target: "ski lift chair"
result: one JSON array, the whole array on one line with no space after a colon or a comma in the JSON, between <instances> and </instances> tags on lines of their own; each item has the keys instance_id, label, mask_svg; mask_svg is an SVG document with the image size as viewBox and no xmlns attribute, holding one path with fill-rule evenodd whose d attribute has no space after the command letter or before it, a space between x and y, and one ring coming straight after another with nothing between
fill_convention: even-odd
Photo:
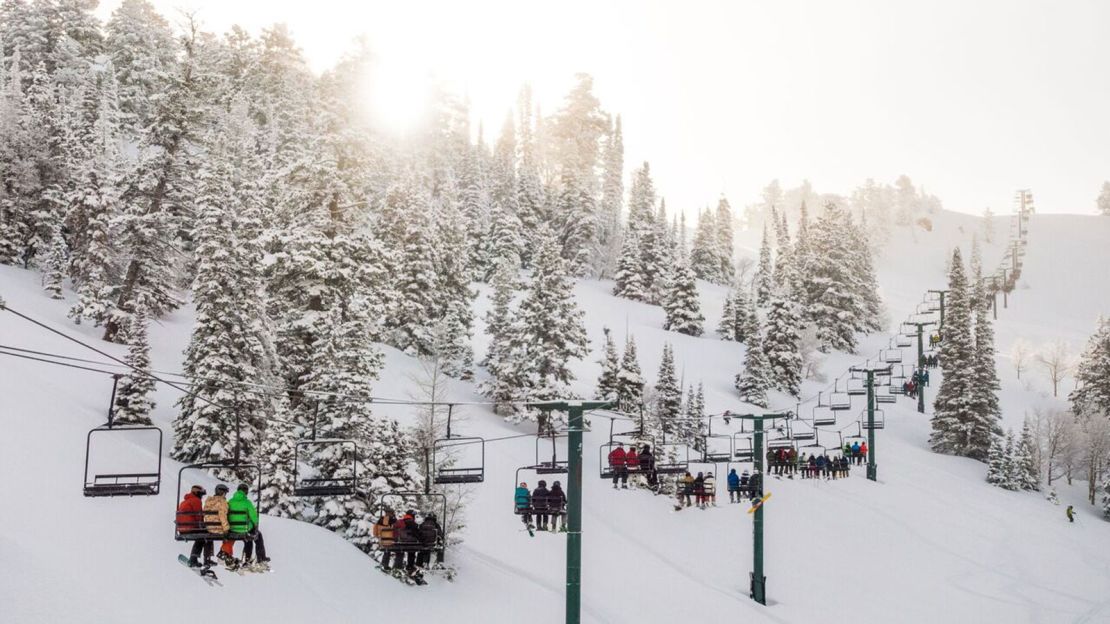
<instances>
[{"instance_id":1,"label":"ski lift chair","mask_svg":"<svg viewBox=\"0 0 1110 624\"><path fill-rule=\"evenodd\" d=\"M114 425L110 418L108 423L91 430L87 433L83 493L85 497L152 496L158 495L160 491L163 439L163 433L160 428L153 426ZM124 433L127 432L157 432L156 467L153 472L111 472L90 474L90 459L94 445L93 437L102 438L104 434Z\"/></svg>"},{"instance_id":2,"label":"ski lift chair","mask_svg":"<svg viewBox=\"0 0 1110 624\"><path fill-rule=\"evenodd\" d=\"M222 533L212 530L220 527L216 511L186 512L176 511L176 506L183 496L183 475L185 471L221 468L236 471L250 470L257 473L257 481L254 488L255 508L259 508L262 485L262 470L258 464L227 462L211 462L186 465L178 471L177 496L175 502L175 540L189 542L200 540L239 541L252 541L256 538L254 533ZM231 525L248 524L247 511L228 510L228 520Z\"/></svg>"},{"instance_id":3,"label":"ski lift chair","mask_svg":"<svg viewBox=\"0 0 1110 624\"><path fill-rule=\"evenodd\" d=\"M852 403L850 394L846 392L835 391L830 394L829 401L829 408L833 411L839 411L850 410ZM833 417L833 423L823 423L825 424L835 424L835 417ZM821 424L816 422L813 424Z\"/></svg>"},{"instance_id":4,"label":"ski lift chair","mask_svg":"<svg viewBox=\"0 0 1110 624\"><path fill-rule=\"evenodd\" d=\"M678 443L663 443L656 446L655 461L655 472L660 475L664 475L683 474L688 471L690 461L689 458L689 445Z\"/></svg>"},{"instance_id":5,"label":"ski lift chair","mask_svg":"<svg viewBox=\"0 0 1110 624\"><path fill-rule=\"evenodd\" d=\"M812 425L797 426L802 422L798 421L790 426L789 436L792 440L797 441L811 440L815 438L815 430Z\"/></svg>"},{"instance_id":6,"label":"ski lift chair","mask_svg":"<svg viewBox=\"0 0 1110 624\"><path fill-rule=\"evenodd\" d=\"M886 363L898 363L902 362L902 353L901 349L890 348L892 349L884 349L880 351L880 359Z\"/></svg>"},{"instance_id":7,"label":"ski lift chair","mask_svg":"<svg viewBox=\"0 0 1110 624\"><path fill-rule=\"evenodd\" d=\"M375 546L382 554L383 558L392 552L400 551L407 552L434 552L436 556L436 563L442 563L445 558L447 517L447 496L437 492L398 491L383 494L377 499L376 506L379 514L383 514L386 509L393 509L399 519L409 509L416 512L415 516L422 517L438 512L440 530L434 542L430 544L419 542L395 543L387 547L382 547L379 540Z\"/></svg>"},{"instance_id":8,"label":"ski lift chair","mask_svg":"<svg viewBox=\"0 0 1110 624\"><path fill-rule=\"evenodd\" d=\"M569 463L567 459L559 460L557 453L557 440L567 436L552 434L545 436L537 436L536 441L536 459L535 463L532 467L536 473L541 475L562 474L567 474L569 471ZM541 461L541 441L545 438L549 439L551 443L551 454L550 459L545 458Z\"/></svg>"},{"instance_id":9,"label":"ski lift chair","mask_svg":"<svg viewBox=\"0 0 1110 624\"><path fill-rule=\"evenodd\" d=\"M867 395L866 379L854 377L847 379L846 386L846 391L848 395L854 396Z\"/></svg>"},{"instance_id":10,"label":"ski lift chair","mask_svg":"<svg viewBox=\"0 0 1110 624\"><path fill-rule=\"evenodd\" d=\"M733 461L738 462L752 462L754 457L754 452L752 440L749 434L738 432L733 434Z\"/></svg>"},{"instance_id":11,"label":"ski lift chair","mask_svg":"<svg viewBox=\"0 0 1110 624\"><path fill-rule=\"evenodd\" d=\"M484 482L485 460L485 438L473 436L455 436L435 440L432 449L432 463L435 468L433 479L434 484L468 484ZM479 445L480 455L477 461L472 460L461 466L452 466L439 460L453 447Z\"/></svg>"},{"instance_id":12,"label":"ski lift chair","mask_svg":"<svg viewBox=\"0 0 1110 624\"><path fill-rule=\"evenodd\" d=\"M311 439L296 442L294 450L294 478L293 495L299 497L322 496L348 496L354 494L357 488L358 449L356 441L347 439ZM320 447L336 449L341 455L346 453L350 458L350 474L342 476L337 474L311 477L300 477L300 462L307 453L307 449Z\"/></svg>"},{"instance_id":13,"label":"ski lift chair","mask_svg":"<svg viewBox=\"0 0 1110 624\"><path fill-rule=\"evenodd\" d=\"M703 462L714 463L726 463L731 461L735 456L734 436L726 434L712 434L703 437L703 449L702 458ZM711 444L711 440L719 441L715 444Z\"/></svg>"},{"instance_id":14,"label":"ski lift chair","mask_svg":"<svg viewBox=\"0 0 1110 624\"><path fill-rule=\"evenodd\" d=\"M885 416L883 410L877 409L874 412L874 429L885 429ZM861 429L867 430L872 428L868 422L867 413L865 412L861 414L859 423Z\"/></svg>"},{"instance_id":15,"label":"ski lift chair","mask_svg":"<svg viewBox=\"0 0 1110 624\"><path fill-rule=\"evenodd\" d=\"M814 406L812 413L812 426L824 426L835 425L836 421L836 416L831 405L823 405L819 404Z\"/></svg>"},{"instance_id":16,"label":"ski lift chair","mask_svg":"<svg viewBox=\"0 0 1110 624\"><path fill-rule=\"evenodd\" d=\"M599 458L600 478L605 479L611 479L616 475L616 470L609 463L608 457L610 452L619 445L626 444L631 447L639 450L635 442L626 443L618 441L611 440L599 447ZM628 474L630 475L643 473L638 463L636 467L628 467ZM645 439L650 446L654 447L652 438L641 438L641 441Z\"/></svg>"}]
</instances>

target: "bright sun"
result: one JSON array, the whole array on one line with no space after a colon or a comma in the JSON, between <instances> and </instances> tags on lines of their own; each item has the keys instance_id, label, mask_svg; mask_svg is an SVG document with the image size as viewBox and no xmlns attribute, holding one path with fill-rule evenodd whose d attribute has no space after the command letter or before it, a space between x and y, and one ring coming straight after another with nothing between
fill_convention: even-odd
<instances>
[{"instance_id":1,"label":"bright sun","mask_svg":"<svg viewBox=\"0 0 1110 624\"><path fill-rule=\"evenodd\" d=\"M369 68L365 100L366 110L374 124L389 132L403 135L415 128L427 112L431 90L431 73L427 66L410 57L397 55L376 58Z\"/></svg>"}]
</instances>

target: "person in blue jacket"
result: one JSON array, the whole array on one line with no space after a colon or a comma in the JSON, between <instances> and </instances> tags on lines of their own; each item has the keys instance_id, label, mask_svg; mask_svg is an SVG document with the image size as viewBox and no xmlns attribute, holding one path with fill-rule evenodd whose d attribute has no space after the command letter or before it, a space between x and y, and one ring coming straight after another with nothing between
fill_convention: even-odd
<instances>
[{"instance_id":1,"label":"person in blue jacket","mask_svg":"<svg viewBox=\"0 0 1110 624\"><path fill-rule=\"evenodd\" d=\"M852 452L852 457L855 461L857 465L860 463L860 456L861 458L860 450L860 446L858 442L853 443L851 448Z\"/></svg>"},{"instance_id":2,"label":"person in blue jacket","mask_svg":"<svg viewBox=\"0 0 1110 624\"><path fill-rule=\"evenodd\" d=\"M740 478L735 469L731 469L727 477L727 487L730 499L730 503L738 503L741 497L740 490Z\"/></svg>"},{"instance_id":3,"label":"person in blue jacket","mask_svg":"<svg viewBox=\"0 0 1110 624\"><path fill-rule=\"evenodd\" d=\"M527 510L531 509L531 496L526 483L521 482L515 490L515 507L518 513L522 516L522 520L526 525L531 526L532 522L531 514Z\"/></svg>"}]
</instances>

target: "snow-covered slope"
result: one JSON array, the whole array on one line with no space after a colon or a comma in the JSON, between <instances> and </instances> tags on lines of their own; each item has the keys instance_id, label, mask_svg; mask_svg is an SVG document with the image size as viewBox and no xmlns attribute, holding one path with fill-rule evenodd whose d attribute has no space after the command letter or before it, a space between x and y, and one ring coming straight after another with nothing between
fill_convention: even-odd
<instances>
[{"instance_id":1,"label":"snow-covered slope","mask_svg":"<svg viewBox=\"0 0 1110 624\"><path fill-rule=\"evenodd\" d=\"M1062 510L1035 494L1006 492L984 484L982 464L927 452L928 419L905 401L886 410L888 424L878 439L879 483L867 482L860 469L841 482L773 480L766 514L768 607L760 607L746 597L751 554L750 518L739 505L674 513L668 501L643 491L614 491L598 475L598 447L607 439L608 419L595 413L586 440L583 615L587 622L754 621L781 622L1110 622L1110 528L1082 500L1081 487L1060 494L1081 511L1078 524L1067 525ZM564 538L542 533L531 539L510 510L514 470L535 460L534 440L522 437L488 444L486 484L473 487L464 544L447 554L460 571L453 583L436 578L425 588L408 588L374 570L366 556L324 529L267 517L262 522L276 571L267 575L220 575L225 587L210 588L174 561L185 548L171 539L177 465L165 459L163 493L153 498L85 499L79 489L86 430L102 422L111 381L102 375L4 357L0 362L0 471L8 507L0 517L0 620L16 622L181 622L205 618L277 622L323 621L562 622ZM1034 218L1024 276L997 325L1001 354L1018 335L1038 342L1063 335L1078 345L1107 306L1108 276L1091 268L1106 265L1110 219L1047 216ZM576 289L596 351L604 326L636 335L645 374L653 380L664 340L673 342L686 382L705 381L710 413L735 407L731 382L744 348L707 337L697 339L664 332L660 309L612 298L607 283L583 282ZM978 221L946 212L934 218L934 232L899 231L877 263L893 325L906 316L927 289L943 285L945 257L954 241L967 245ZM0 295L13 307L66 332L95 340L96 331L67 322L64 303L44 299L34 273L0 266ZM0 314L0 344L99 358L8 314ZM186 308L155 329L154 367L178 371L191 313ZM1042 381L1020 386L1000 357L1007 426L1015 426L1033 402L1048 402ZM525 432L475 406L464 408L459 429L493 439ZM377 393L404 398L417 363L387 349L387 368ZM823 367L830 379L887 342L880 335L866 340L859 356L833 354ZM707 327L715 327L724 291L700 284ZM169 434L176 391L160 387L156 418ZM588 394L599 368L587 360L577 365L579 391ZM984 247L985 265L994 267L1004 252L1000 243ZM450 395L458 400L476 399L471 385L458 383ZM408 407L382 406L381 411L409 419ZM121 442L119 456L134 456L138 447ZM845 427L862 406L859 401L840 424ZM807 383L803 396L814 394L822 384Z\"/></svg>"}]
</instances>

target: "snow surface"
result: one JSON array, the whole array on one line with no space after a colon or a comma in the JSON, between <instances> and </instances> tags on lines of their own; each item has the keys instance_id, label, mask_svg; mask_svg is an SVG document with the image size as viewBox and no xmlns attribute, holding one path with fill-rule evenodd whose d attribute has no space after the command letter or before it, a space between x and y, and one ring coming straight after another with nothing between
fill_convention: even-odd
<instances>
[{"instance_id":1,"label":"snow surface","mask_svg":"<svg viewBox=\"0 0 1110 624\"><path fill-rule=\"evenodd\" d=\"M669 500L643 491L613 491L598 475L598 446L607 440L608 418L594 413L585 446L583 616L590 623L701 621L812 622L1110 622L1110 528L1084 500L1085 484L1059 485L1061 506L1050 505L1040 494L1007 492L984 483L985 465L927 451L928 421L907 399L886 408L887 428L878 433L879 483L867 482L861 468L841 482L770 480L765 522L769 605L763 608L746 597L751 559L750 518L739 504L673 513ZM103 422L111 380L102 375L3 357L0 378L0 469L8 505L0 520L0 622L184 622L205 619L270 622L562 622L565 538L540 532L531 539L510 510L514 470L535 460L534 440L522 437L488 444L486 484L473 487L464 544L447 552L459 575L453 583L434 577L427 588L406 587L376 571L367 557L332 533L308 524L266 517L261 523L276 571L266 575L220 574L223 588L210 588L174 560L187 548L171 539L177 463L164 459L162 494L146 498L86 499L79 489L86 430ZM1078 349L1110 302L1106 265L1110 218L1039 215L1032 220L1025 274L997 324L1006 426L1018 426L1031 406L1053 404L1044 375L1034 369L1018 384L1004 355L1018 336L1038 343L1063 336ZM612 298L609 283L588 281L576 286L595 355L575 366L579 392L589 395L599 369L602 326L635 334L645 376L653 382L665 340L672 342L685 383L704 381L709 413L736 408L731 380L743 357L743 347L713 338L725 290L699 283L708 333L700 339L662 331L662 309ZM954 242L966 246L980 221L964 214L934 214L934 232L899 230L876 263L893 327L912 310L927 288L943 287L945 256ZM0 294L12 307L69 333L96 341L99 331L66 320L67 303L46 299L33 272L0 266ZM0 344L102 359L9 314L0 314ZM185 308L157 325L152 337L155 368L179 371L192 313ZM509 426L482 407L467 407L456 431L493 438L528 432L529 426ZM386 348L386 369L377 394L405 398L419 364ZM886 344L888 336L866 338L858 355L832 354L823 366L830 379ZM155 419L165 430L168 451L176 391L160 386ZM108 449L124 457L154 458L128 440ZM1000 243L984 247L985 267L995 267L1004 250ZM456 383L451 398L477 401L471 384ZM382 406L381 412L409 420L411 408ZM1062 511L1068 503L1079 509L1078 522L1069 526ZM837 426L848 427L863 405L859 400ZM738 236L748 250L759 246L749 233ZM807 398L824 385L809 381L802 392ZM479 327L474 346L481 353L486 341ZM123 348L96 342L99 347L122 356ZM1006 220L998 219L998 240L1005 239ZM780 396L776 407L794 407Z\"/></svg>"}]
</instances>

